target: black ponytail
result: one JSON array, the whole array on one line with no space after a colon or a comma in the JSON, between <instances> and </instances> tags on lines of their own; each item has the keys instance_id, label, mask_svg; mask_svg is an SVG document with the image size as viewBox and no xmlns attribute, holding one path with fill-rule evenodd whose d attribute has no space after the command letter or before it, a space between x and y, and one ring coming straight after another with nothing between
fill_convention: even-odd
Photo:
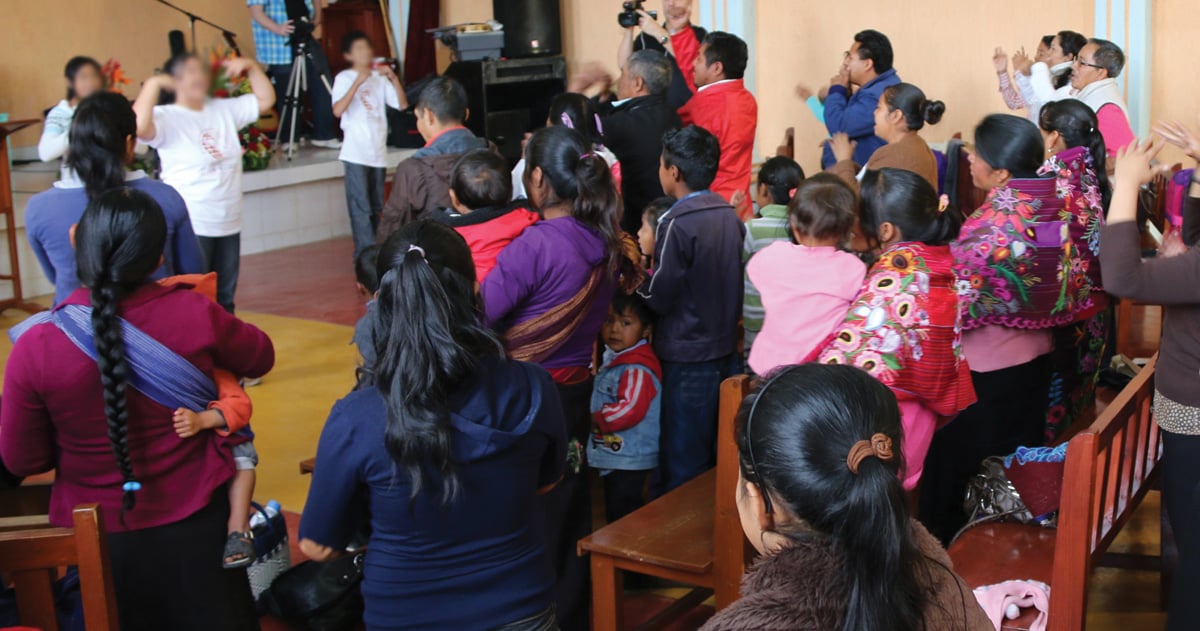
<instances>
[{"instance_id":1,"label":"black ponytail","mask_svg":"<svg viewBox=\"0 0 1200 631\"><path fill-rule=\"evenodd\" d=\"M1112 186L1107 173L1107 148L1103 137L1100 132L1098 119L1094 111L1084 103L1075 99L1066 99L1045 104L1039 115L1039 126L1045 133L1059 132L1067 148L1086 147L1092 159L1093 166L1101 192L1103 209L1107 212L1112 198Z\"/></svg>"},{"instance_id":2,"label":"black ponytail","mask_svg":"<svg viewBox=\"0 0 1200 631\"><path fill-rule=\"evenodd\" d=\"M1044 161L1045 149L1044 140L1037 126L1025 118L1006 114L992 114L983 118L975 130L975 141L976 155L992 168L1008 170L1013 179L1031 179L1038 178L1038 172Z\"/></svg>"},{"instance_id":3,"label":"black ponytail","mask_svg":"<svg viewBox=\"0 0 1200 631\"><path fill-rule=\"evenodd\" d=\"M878 170L868 170L864 176L861 185L862 210L861 225L867 241L878 244L878 228L885 222L891 223L899 229L905 241L914 241L933 246L947 245L958 238L961 227L961 214L952 208L942 208L936 191L930 183L921 176L909 171L893 168L886 168Z\"/></svg>"},{"instance_id":4,"label":"black ponytail","mask_svg":"<svg viewBox=\"0 0 1200 631\"><path fill-rule=\"evenodd\" d=\"M376 362L370 369L374 374L376 386L386 402L388 417L384 442L394 462L409 476L412 500L425 488L431 466L441 483L440 496L444 505L453 502L461 489L453 461L449 401L456 388L478 369L485 356L504 357L503 345L482 323L475 290L475 269L470 250L463 238L449 226L424 220L410 223L391 235L380 249L378 268L380 275L375 326Z\"/></svg>"},{"instance_id":5,"label":"black ponytail","mask_svg":"<svg viewBox=\"0 0 1200 631\"><path fill-rule=\"evenodd\" d=\"M785 156L775 156L765 161L759 170L758 179L758 184L766 186L772 203L780 205L786 205L790 202L795 190L805 178L805 174L801 166L792 159Z\"/></svg>"},{"instance_id":6,"label":"black ponytail","mask_svg":"<svg viewBox=\"0 0 1200 631\"><path fill-rule=\"evenodd\" d=\"M64 71L64 77L68 82L68 86L66 96L66 100L69 102L75 99L77 95L74 90L73 83L78 72L84 67L92 67L98 74L102 74L102 67L98 61L93 58L86 56L75 56L70 59L65 66Z\"/></svg>"},{"instance_id":7,"label":"black ponytail","mask_svg":"<svg viewBox=\"0 0 1200 631\"><path fill-rule=\"evenodd\" d=\"M79 103L70 128L71 148L65 159L66 166L74 171L83 183L89 200L94 200L101 192L124 186L126 171L126 161L129 140L136 136L136 117L128 100L119 94L107 92L101 92L90 96Z\"/></svg>"},{"instance_id":8,"label":"black ponytail","mask_svg":"<svg viewBox=\"0 0 1200 631\"><path fill-rule=\"evenodd\" d=\"M141 487L134 469L128 443L127 388L130 374L121 327L119 302L147 280L158 266L165 245L167 230L164 216L157 202L147 194L130 188L117 188L100 194L90 202L79 222L76 233L76 257L79 279L90 291L95 349L103 389L104 409L111 446L123 479L122 515L136 506L136 493Z\"/></svg>"},{"instance_id":9,"label":"black ponytail","mask_svg":"<svg viewBox=\"0 0 1200 631\"><path fill-rule=\"evenodd\" d=\"M917 131L923 128L926 123L933 125L939 123L945 112L945 104L941 101L932 101L927 99L923 91L915 85L907 83L899 83L884 89L883 98L890 111L901 111L905 119L909 131Z\"/></svg>"},{"instance_id":10,"label":"black ponytail","mask_svg":"<svg viewBox=\"0 0 1200 631\"><path fill-rule=\"evenodd\" d=\"M571 201L573 218L598 231L606 243L609 254L609 265L615 272L622 251L621 236L618 219L622 214L622 202L609 166L602 157L594 153L592 147L579 132L562 126L554 126L537 130L526 145L527 169L541 168L552 189L553 197L550 203Z\"/></svg>"},{"instance_id":11,"label":"black ponytail","mask_svg":"<svg viewBox=\"0 0 1200 631\"><path fill-rule=\"evenodd\" d=\"M930 602L923 586L930 582L920 575L931 571L931 563L919 552L899 475L904 468L899 406L890 390L861 369L812 363L780 369L763 388L745 400L737 417L737 440L743 479L758 484L776 508L776 532L797 542L827 537L842 560L841 566L851 587L841 628L845 631L881 630L912 631L923 628ZM884 434L892 440L893 460L867 457L853 474L846 463L849 453L859 440L870 440L875 434Z\"/></svg>"},{"instance_id":12,"label":"black ponytail","mask_svg":"<svg viewBox=\"0 0 1200 631\"><path fill-rule=\"evenodd\" d=\"M577 131L594 145L603 145L604 137L600 124L597 110L590 99L581 94L568 92L559 95L552 100L549 112L549 126L565 126Z\"/></svg>"}]
</instances>

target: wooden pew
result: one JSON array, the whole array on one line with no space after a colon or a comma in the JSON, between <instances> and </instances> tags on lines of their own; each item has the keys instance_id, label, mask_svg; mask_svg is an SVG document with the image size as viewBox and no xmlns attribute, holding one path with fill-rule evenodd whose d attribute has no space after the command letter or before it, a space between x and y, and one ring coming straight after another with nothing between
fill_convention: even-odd
<instances>
[{"instance_id":1,"label":"wooden pew","mask_svg":"<svg viewBox=\"0 0 1200 631\"><path fill-rule=\"evenodd\" d=\"M16 593L21 623L47 631L57 631L58 627L52 586L59 567L78 565L81 595L86 626L89 631L119 631L115 593L111 576L107 540L101 528L100 508L95 503L76 507L73 513L74 529L48 527L26 530L0 532L0 571L11 577Z\"/></svg>"},{"instance_id":2,"label":"wooden pew","mask_svg":"<svg viewBox=\"0 0 1200 631\"><path fill-rule=\"evenodd\" d=\"M698 587L646 625L662 624L685 613L714 593L718 610L738 599L741 578L752 551L744 536L737 512L735 495L738 476L738 457L733 423L741 403L749 391L750 378L744 375L727 379L721 386L717 458L717 467L652 502L639 510L579 541L579 554L590 553L593 590L593 631L615 631L622 628L623 571L632 571Z\"/></svg>"},{"instance_id":3,"label":"wooden pew","mask_svg":"<svg viewBox=\"0 0 1200 631\"><path fill-rule=\"evenodd\" d=\"M1161 453L1159 430L1152 417L1151 404L1154 393L1154 367L1153 360L1124 388L1093 424L1069 440L1057 530L1015 523L991 523L968 529L948 550L956 570L972 588L1014 579L1034 579L1051 585L1048 631L1079 631L1085 628L1088 581L1091 573L1153 483ZM1019 619L1005 623L1005 629L1026 629L1033 616L1029 611Z\"/></svg>"}]
</instances>

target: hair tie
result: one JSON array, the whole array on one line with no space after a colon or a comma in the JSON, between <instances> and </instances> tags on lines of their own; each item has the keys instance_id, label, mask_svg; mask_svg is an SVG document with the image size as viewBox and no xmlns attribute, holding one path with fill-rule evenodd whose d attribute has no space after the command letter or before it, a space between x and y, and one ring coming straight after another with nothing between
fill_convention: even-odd
<instances>
[{"instance_id":1,"label":"hair tie","mask_svg":"<svg viewBox=\"0 0 1200 631\"><path fill-rule=\"evenodd\" d=\"M939 215L946 211L950 204L950 200L948 195L942 194L939 198L938 211Z\"/></svg>"},{"instance_id":2,"label":"hair tie","mask_svg":"<svg viewBox=\"0 0 1200 631\"><path fill-rule=\"evenodd\" d=\"M426 260L426 252L422 247L415 245L410 244L410 245L407 251L409 253L416 252L420 255L423 260Z\"/></svg>"},{"instance_id":3,"label":"hair tie","mask_svg":"<svg viewBox=\"0 0 1200 631\"><path fill-rule=\"evenodd\" d=\"M574 124L570 116L564 111L561 115L560 119L563 125L569 129L574 129Z\"/></svg>"},{"instance_id":4,"label":"hair tie","mask_svg":"<svg viewBox=\"0 0 1200 631\"><path fill-rule=\"evenodd\" d=\"M869 440L862 440L855 443L848 454L847 461L847 466L852 473L857 475L862 461L869 457L873 456L884 462L892 461L894 455L892 449L893 443L890 437L882 433L876 433Z\"/></svg>"},{"instance_id":5,"label":"hair tie","mask_svg":"<svg viewBox=\"0 0 1200 631\"><path fill-rule=\"evenodd\" d=\"M594 114L594 118L598 135L602 137L604 135L603 128L600 115L598 114Z\"/></svg>"},{"instance_id":6,"label":"hair tie","mask_svg":"<svg viewBox=\"0 0 1200 631\"><path fill-rule=\"evenodd\" d=\"M128 492L136 492L141 490L142 486L139 482L135 480L131 480L124 483L123 487L123 491Z\"/></svg>"},{"instance_id":7,"label":"hair tie","mask_svg":"<svg viewBox=\"0 0 1200 631\"><path fill-rule=\"evenodd\" d=\"M788 195L789 199L794 198L797 192L798 188L799 187L794 187L790 189L789 190Z\"/></svg>"},{"instance_id":8,"label":"hair tie","mask_svg":"<svg viewBox=\"0 0 1200 631\"><path fill-rule=\"evenodd\" d=\"M1089 127L1088 133L1093 133L1095 132L1095 128L1093 127Z\"/></svg>"},{"instance_id":9,"label":"hair tie","mask_svg":"<svg viewBox=\"0 0 1200 631\"><path fill-rule=\"evenodd\" d=\"M580 161L585 160L591 158L595 158L596 154L593 152L587 152L580 155Z\"/></svg>"}]
</instances>

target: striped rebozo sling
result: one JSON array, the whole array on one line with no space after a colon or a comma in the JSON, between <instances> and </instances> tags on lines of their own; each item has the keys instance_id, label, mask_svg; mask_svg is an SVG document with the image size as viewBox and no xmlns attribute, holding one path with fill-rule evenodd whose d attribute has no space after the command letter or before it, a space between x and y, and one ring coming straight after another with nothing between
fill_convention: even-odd
<instances>
[{"instance_id":1,"label":"striped rebozo sling","mask_svg":"<svg viewBox=\"0 0 1200 631\"><path fill-rule=\"evenodd\" d=\"M511 357L516 360L534 363L539 363L547 359L564 344L577 330L589 313L595 301L601 281L609 269L605 264L596 266L585 285L570 299L541 315L512 326L504 336L507 349Z\"/></svg>"},{"instance_id":2,"label":"striped rebozo sling","mask_svg":"<svg viewBox=\"0 0 1200 631\"><path fill-rule=\"evenodd\" d=\"M179 408L202 410L218 398L216 386L212 379L187 360L123 319L120 320L130 374L129 385L161 405L172 410ZM97 359L91 322L92 307L79 305L67 305L53 311L36 314L9 330L9 337L15 343L17 339L35 326L45 323L51 323L64 333L77 348L94 361Z\"/></svg>"}]
</instances>

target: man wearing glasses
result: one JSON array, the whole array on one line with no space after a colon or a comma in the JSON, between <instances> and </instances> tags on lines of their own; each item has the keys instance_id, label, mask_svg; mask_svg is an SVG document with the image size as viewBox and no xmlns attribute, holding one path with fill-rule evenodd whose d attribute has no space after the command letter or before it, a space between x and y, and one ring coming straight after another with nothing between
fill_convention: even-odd
<instances>
[{"instance_id":1,"label":"man wearing glasses","mask_svg":"<svg viewBox=\"0 0 1200 631\"><path fill-rule=\"evenodd\" d=\"M1118 45L1106 40L1093 38L1083 47L1075 58L1071 73L1072 96L1084 102L1096 112L1099 123L1099 129L1105 141L1107 153L1111 156L1136 139L1128 119L1128 111L1121 91L1116 82L1125 64L1125 55Z\"/></svg>"}]
</instances>

